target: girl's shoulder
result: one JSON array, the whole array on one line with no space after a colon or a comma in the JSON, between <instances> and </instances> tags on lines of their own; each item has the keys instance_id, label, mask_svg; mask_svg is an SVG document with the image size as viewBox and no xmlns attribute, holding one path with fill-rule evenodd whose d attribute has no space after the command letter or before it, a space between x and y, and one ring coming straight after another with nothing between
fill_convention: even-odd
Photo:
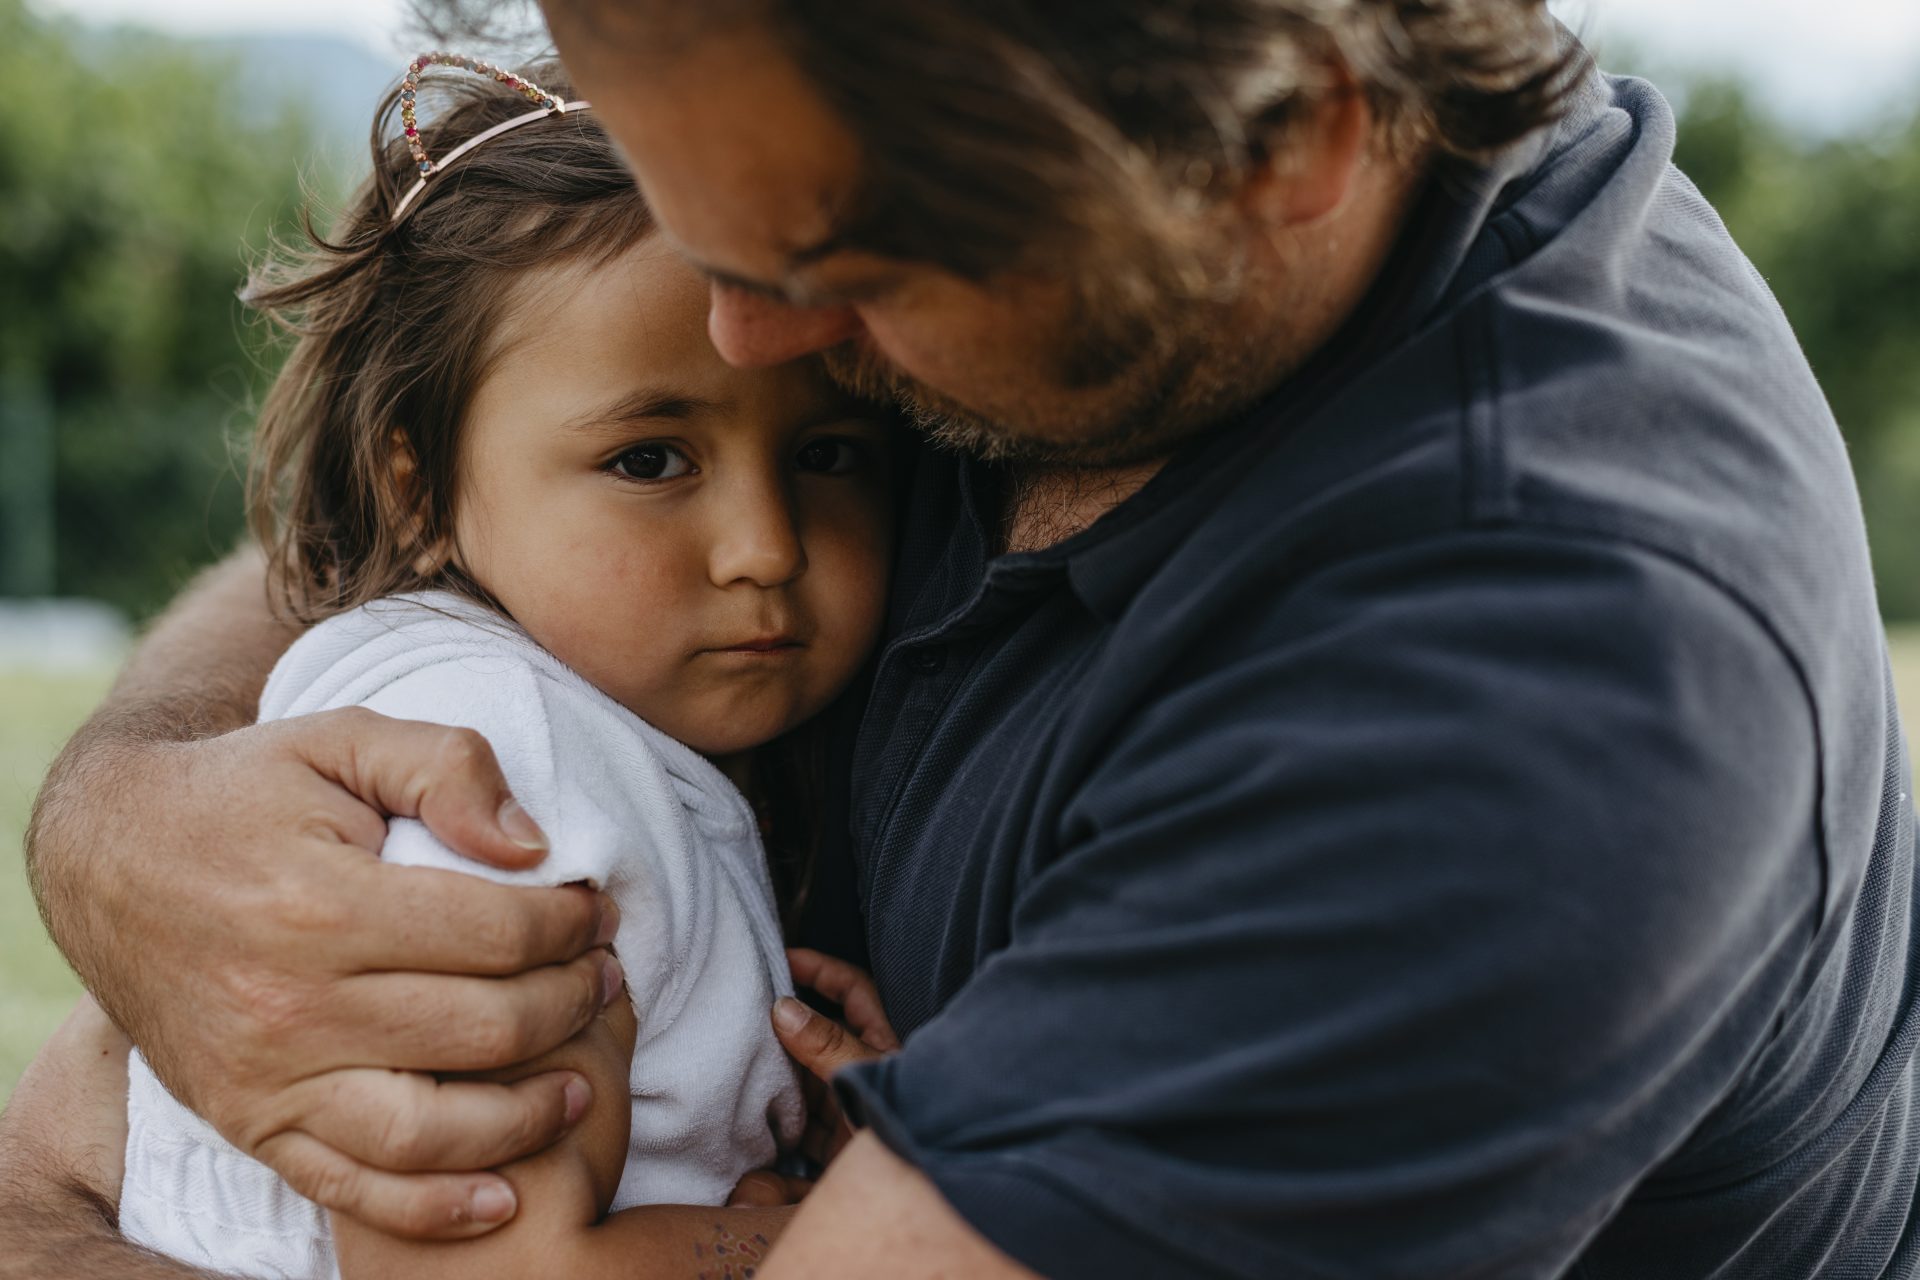
<instances>
[{"instance_id":1,"label":"girl's shoulder","mask_svg":"<svg viewBox=\"0 0 1920 1280\"><path fill-rule=\"evenodd\" d=\"M466 598L443 591L384 598L326 620L302 635L277 664L261 697L260 719L277 719L358 705L400 718L474 728L486 737L514 785L522 803L547 809L562 804L561 790L572 793L567 812L589 807L608 817L632 819L635 805L658 815L669 801L705 832L726 834L755 824L748 803L711 762L634 714L547 652L513 621Z\"/></svg>"},{"instance_id":2,"label":"girl's shoulder","mask_svg":"<svg viewBox=\"0 0 1920 1280\"><path fill-rule=\"evenodd\" d=\"M448 592L425 592L379 599L321 622L299 637L273 668L261 697L260 719L271 720L364 704L373 694L416 673L439 666L470 672L477 683L512 670L538 671L545 666L565 670L513 622L473 602Z\"/></svg>"}]
</instances>

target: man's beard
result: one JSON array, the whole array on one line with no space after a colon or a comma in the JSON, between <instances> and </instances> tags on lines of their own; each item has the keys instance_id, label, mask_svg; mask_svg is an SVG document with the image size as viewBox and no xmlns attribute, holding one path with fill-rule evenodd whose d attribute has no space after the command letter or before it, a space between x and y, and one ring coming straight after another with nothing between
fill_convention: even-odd
<instances>
[{"instance_id":1,"label":"man's beard","mask_svg":"<svg viewBox=\"0 0 1920 1280\"><path fill-rule=\"evenodd\" d=\"M1222 348L1230 344L1231 323L1216 304L1162 301L1152 315L1136 308L1100 307L1086 299L1076 305L1062 332L1073 335L1035 369L1051 389L1104 394L1088 397L1086 415L1070 423L1010 422L991 417L903 372L871 348L849 341L822 354L829 377L854 396L895 406L935 443L987 462L1097 468L1126 466L1166 456L1184 439L1247 400L1245 361L1222 356Z\"/></svg>"}]
</instances>

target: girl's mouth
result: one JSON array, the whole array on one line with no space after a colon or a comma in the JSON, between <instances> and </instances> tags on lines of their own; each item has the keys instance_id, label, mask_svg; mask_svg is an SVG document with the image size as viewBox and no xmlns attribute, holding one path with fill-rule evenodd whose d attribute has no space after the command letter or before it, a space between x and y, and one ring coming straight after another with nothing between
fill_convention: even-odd
<instances>
[{"instance_id":1,"label":"girl's mouth","mask_svg":"<svg viewBox=\"0 0 1920 1280\"><path fill-rule=\"evenodd\" d=\"M712 648L707 652L764 656L774 656L797 652L804 648L803 644L793 637L785 635L772 635L756 637L731 645Z\"/></svg>"}]
</instances>

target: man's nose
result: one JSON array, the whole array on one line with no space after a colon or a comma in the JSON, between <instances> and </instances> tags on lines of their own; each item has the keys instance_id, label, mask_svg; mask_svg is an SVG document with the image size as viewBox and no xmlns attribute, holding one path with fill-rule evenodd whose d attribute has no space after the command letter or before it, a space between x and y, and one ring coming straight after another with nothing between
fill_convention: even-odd
<instances>
[{"instance_id":1,"label":"man's nose","mask_svg":"<svg viewBox=\"0 0 1920 1280\"><path fill-rule=\"evenodd\" d=\"M774 365L838 345L858 332L861 320L851 307L799 307L716 282L710 292L709 335L714 348L729 365L746 368Z\"/></svg>"}]
</instances>

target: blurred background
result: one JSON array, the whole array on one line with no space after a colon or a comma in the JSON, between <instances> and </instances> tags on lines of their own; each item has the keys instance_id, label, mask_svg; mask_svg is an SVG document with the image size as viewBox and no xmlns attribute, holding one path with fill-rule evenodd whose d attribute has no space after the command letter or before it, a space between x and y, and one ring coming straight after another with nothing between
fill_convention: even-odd
<instances>
[{"instance_id":1,"label":"blurred background","mask_svg":"<svg viewBox=\"0 0 1920 1280\"><path fill-rule=\"evenodd\" d=\"M359 173L374 105L418 46L402 0L0 0L0 77L12 101L0 120L0 850L0 1101L78 990L37 921L17 853L33 794L49 759L105 688L133 630L240 536L240 468L251 406L270 378L276 353L233 298L248 263L276 233L292 233L303 198L336 203ZM1567 0L1554 8L1597 47L1604 66L1652 78L1681 110L1679 164L1704 190L1779 295L1843 424L1868 514L1881 593L1910 710L1920 714L1920 6L1909 0Z\"/></svg>"}]
</instances>

